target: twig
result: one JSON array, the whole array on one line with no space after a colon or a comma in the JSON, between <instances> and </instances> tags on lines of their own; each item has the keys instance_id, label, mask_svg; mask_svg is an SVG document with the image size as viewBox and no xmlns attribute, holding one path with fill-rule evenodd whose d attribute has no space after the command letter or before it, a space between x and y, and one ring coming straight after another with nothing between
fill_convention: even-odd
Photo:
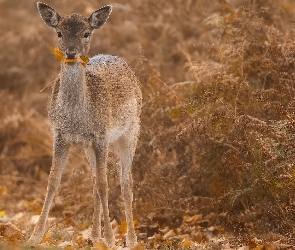
<instances>
[{"instance_id":1,"label":"twig","mask_svg":"<svg viewBox=\"0 0 295 250\"><path fill-rule=\"evenodd\" d=\"M28 178L27 178L20 176L16 176L4 175L0 175L0 178L3 179L7 180L8 179L17 180L21 180L26 182L37 183L43 184L44 182L45 181L40 181Z\"/></svg>"},{"instance_id":2,"label":"twig","mask_svg":"<svg viewBox=\"0 0 295 250\"><path fill-rule=\"evenodd\" d=\"M56 79L55 79L49 83L45 86L39 91L40 93L44 91L45 89L55 82Z\"/></svg>"},{"instance_id":3,"label":"twig","mask_svg":"<svg viewBox=\"0 0 295 250\"><path fill-rule=\"evenodd\" d=\"M168 88L168 89L173 95L177 101L181 104L183 104L183 103L178 97L173 90L168 84L163 81L158 77L154 75L154 77L162 83L163 83L166 88ZM184 108L183 108L186 114L191 118L193 118L189 112Z\"/></svg>"},{"instance_id":4,"label":"twig","mask_svg":"<svg viewBox=\"0 0 295 250\"><path fill-rule=\"evenodd\" d=\"M31 160L33 158L51 157L52 157L52 155L44 153L42 154L32 154L25 156L0 156L0 161L10 160L11 162L12 160L16 161Z\"/></svg>"},{"instance_id":5,"label":"twig","mask_svg":"<svg viewBox=\"0 0 295 250\"><path fill-rule=\"evenodd\" d=\"M83 209L85 208L93 202L91 201L92 202L85 203L83 204L70 215L56 222L47 228L50 229L54 226L56 226L56 225L61 223L66 220L74 216Z\"/></svg>"}]
</instances>

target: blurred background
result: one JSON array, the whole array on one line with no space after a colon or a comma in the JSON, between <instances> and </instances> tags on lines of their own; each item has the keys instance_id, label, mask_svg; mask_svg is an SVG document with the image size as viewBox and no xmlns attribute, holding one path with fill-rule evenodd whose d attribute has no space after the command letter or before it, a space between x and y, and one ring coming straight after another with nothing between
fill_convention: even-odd
<instances>
[{"instance_id":1,"label":"blurred background","mask_svg":"<svg viewBox=\"0 0 295 250\"><path fill-rule=\"evenodd\" d=\"M202 219L194 223L202 229L214 225L221 225L234 232L250 234L254 232L265 234L271 231L290 239L294 238L294 162L294 74L295 56L294 33L295 0L220 0L216 1L194 0L150 1L130 0L121 1L93 0L84 1L70 0L43 0L62 15L75 12L86 16L104 5L112 4L114 8L108 22L93 34L89 57L99 53L118 55L127 60L141 81L144 101L143 107L141 135L133 167L134 183L134 214L142 228L137 229L146 237L151 236L162 227L177 228L184 223L184 216L202 215ZM36 1L0 0L0 171L0 209L9 217L21 212L27 212L31 216L40 212L45 193L52 157L50 128L46 116L46 104L51 92L50 86L42 92L39 91L57 76L60 66L49 47L56 47L56 33L42 22L36 7ZM81 149L74 147L59 191L50 215L60 218L75 214L75 221L87 227L91 225L92 209L92 190L90 170ZM109 162L109 174L111 217L120 223L124 218L116 162L111 155ZM187 234L194 235L199 230L195 229Z\"/></svg>"}]
</instances>

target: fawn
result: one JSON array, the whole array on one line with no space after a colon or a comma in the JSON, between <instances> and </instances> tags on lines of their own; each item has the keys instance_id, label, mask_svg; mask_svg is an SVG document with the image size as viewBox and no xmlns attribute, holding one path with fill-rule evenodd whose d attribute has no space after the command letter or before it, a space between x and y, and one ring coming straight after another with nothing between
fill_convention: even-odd
<instances>
[{"instance_id":1,"label":"fawn","mask_svg":"<svg viewBox=\"0 0 295 250\"><path fill-rule=\"evenodd\" d=\"M122 195L124 200L127 229L126 243L128 247L136 245L137 239L133 223L132 206L133 197L131 167L139 134L142 97L139 81L124 60L116 56L106 55L97 55L91 58L86 65L74 60L80 56L86 56L90 47L90 39L94 30L101 27L107 20L112 10L112 6L105 6L95 11L88 18L75 13L62 18L53 8L39 1L37 5L42 20L56 31L58 38L58 47L69 60L62 62L59 76L55 79L51 98L48 109L49 118L53 135L53 160L48 182L47 192L41 214L38 221L28 242L35 245L40 242L45 232L45 226L52 201L60 183L70 145L77 144L82 146L92 170L93 182L94 204L93 225L91 233L91 239L96 242L101 240L101 209L104 222L104 236L107 246L115 246L115 239L109 218L107 172L107 162L109 146L112 145L120 161L120 180Z\"/></svg>"}]
</instances>

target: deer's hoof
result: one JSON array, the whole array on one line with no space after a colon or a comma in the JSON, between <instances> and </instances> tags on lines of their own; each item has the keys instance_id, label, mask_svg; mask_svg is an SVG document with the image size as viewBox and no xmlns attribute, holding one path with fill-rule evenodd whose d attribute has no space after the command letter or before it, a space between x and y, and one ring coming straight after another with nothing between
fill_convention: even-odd
<instances>
[{"instance_id":1,"label":"deer's hoof","mask_svg":"<svg viewBox=\"0 0 295 250\"><path fill-rule=\"evenodd\" d=\"M129 234L127 233L126 239L126 243L127 247L132 247L136 245L137 243L137 238L135 234L136 233Z\"/></svg>"},{"instance_id":2,"label":"deer's hoof","mask_svg":"<svg viewBox=\"0 0 295 250\"><path fill-rule=\"evenodd\" d=\"M42 239L43 234L36 233L38 234L33 233L30 237L28 241L26 242L30 245L35 245L40 243Z\"/></svg>"}]
</instances>

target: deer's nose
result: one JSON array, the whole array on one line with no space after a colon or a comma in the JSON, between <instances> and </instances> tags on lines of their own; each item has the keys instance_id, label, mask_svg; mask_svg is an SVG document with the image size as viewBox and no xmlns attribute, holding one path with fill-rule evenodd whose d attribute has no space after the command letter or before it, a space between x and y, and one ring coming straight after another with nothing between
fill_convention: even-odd
<instances>
[{"instance_id":1,"label":"deer's nose","mask_svg":"<svg viewBox=\"0 0 295 250\"><path fill-rule=\"evenodd\" d=\"M76 55L76 51L74 50L69 50L69 48L66 52L66 55L68 59L74 59Z\"/></svg>"}]
</instances>

